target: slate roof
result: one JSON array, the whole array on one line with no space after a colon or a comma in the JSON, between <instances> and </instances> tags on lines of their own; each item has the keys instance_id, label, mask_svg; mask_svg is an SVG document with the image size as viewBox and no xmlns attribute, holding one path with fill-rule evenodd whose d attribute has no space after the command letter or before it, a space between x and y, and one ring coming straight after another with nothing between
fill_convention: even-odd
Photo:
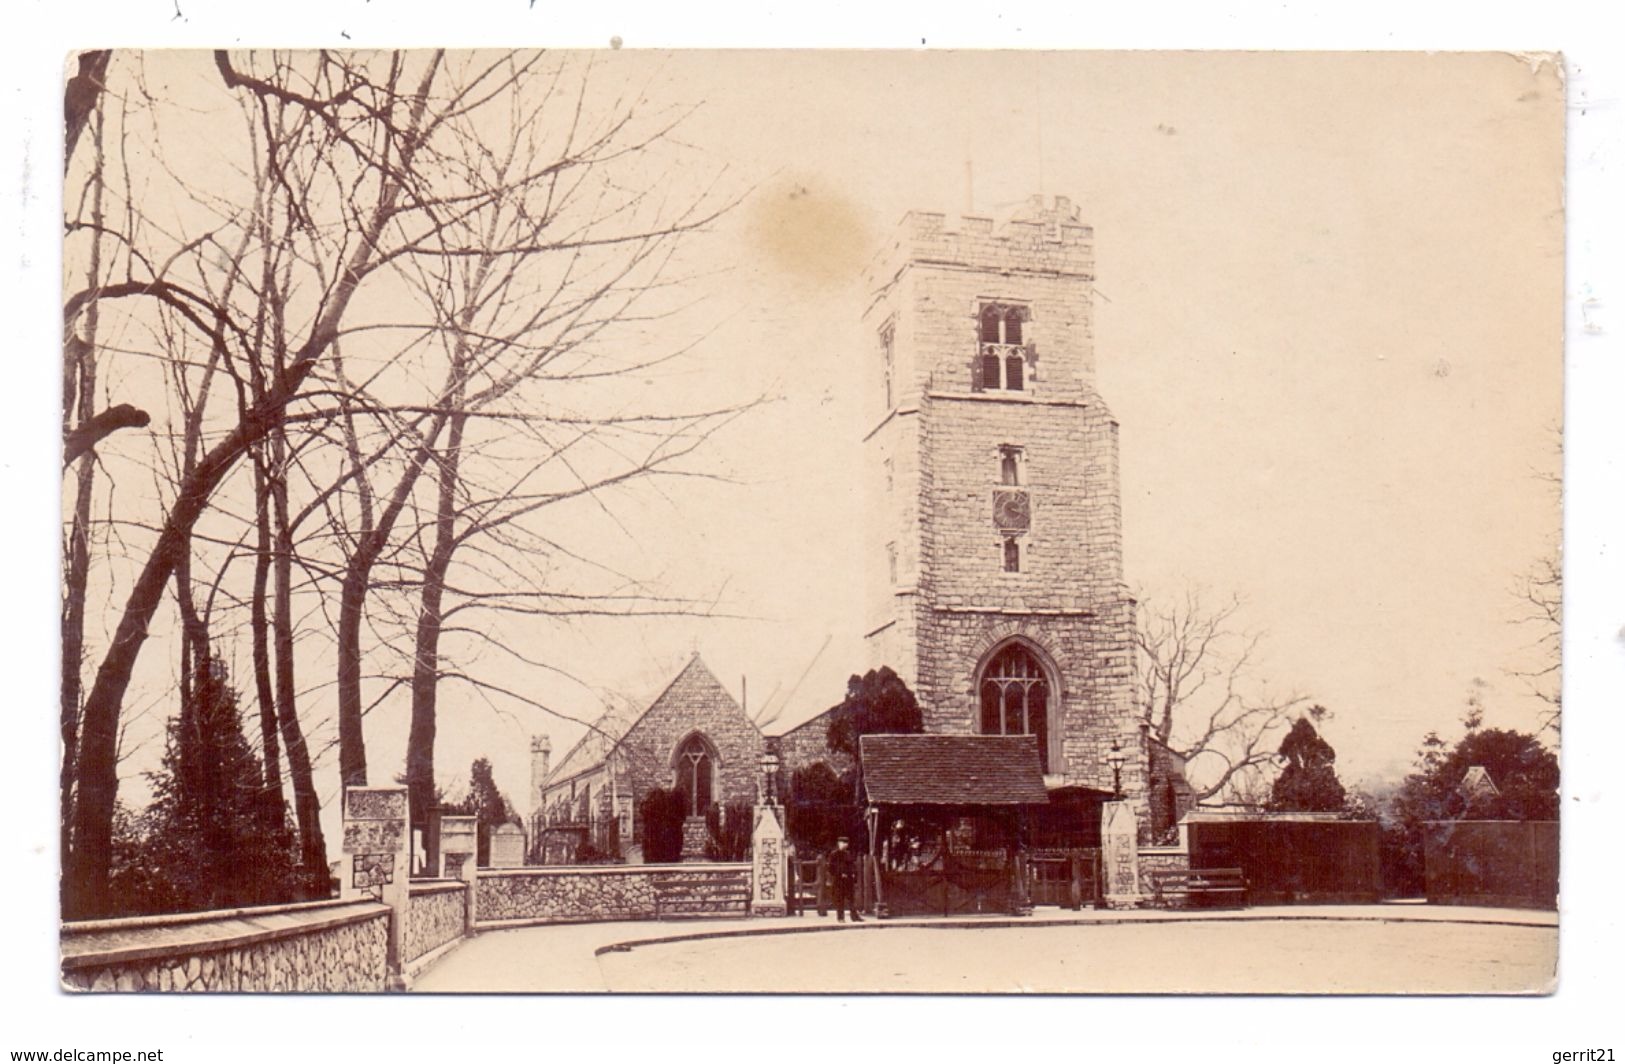
<instances>
[{"instance_id":1,"label":"slate roof","mask_svg":"<svg viewBox=\"0 0 1625 1064\"><path fill-rule=\"evenodd\" d=\"M865 787L871 803L937 805L1008 805L1048 803L1048 794L1043 781L1037 737L1028 736L912 734L908 735L865 735L860 740Z\"/></svg>"}]
</instances>

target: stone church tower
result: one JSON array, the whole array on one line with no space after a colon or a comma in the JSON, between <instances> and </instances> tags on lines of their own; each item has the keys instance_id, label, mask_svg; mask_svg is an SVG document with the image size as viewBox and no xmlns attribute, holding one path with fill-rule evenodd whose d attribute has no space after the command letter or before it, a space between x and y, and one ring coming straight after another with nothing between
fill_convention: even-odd
<instances>
[{"instance_id":1,"label":"stone church tower","mask_svg":"<svg viewBox=\"0 0 1625 1064\"><path fill-rule=\"evenodd\" d=\"M1115 742L1122 749L1121 790L1144 810L1149 749L1133 708L1134 606L1123 582L1117 424L1096 389L1092 320L1093 234L1067 199L1036 197L1005 224L968 216L951 229L941 214L910 213L868 277L865 438L868 587L865 630L870 662L892 666L920 696L928 732L1038 734L1048 787L1111 792L1114 774L1107 760Z\"/></svg>"}]
</instances>

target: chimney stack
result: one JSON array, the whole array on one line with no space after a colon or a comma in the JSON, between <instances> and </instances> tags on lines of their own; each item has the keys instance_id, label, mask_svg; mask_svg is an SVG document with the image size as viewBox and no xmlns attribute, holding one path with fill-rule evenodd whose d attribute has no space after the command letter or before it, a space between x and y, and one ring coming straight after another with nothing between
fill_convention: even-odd
<instances>
[{"instance_id":1,"label":"chimney stack","mask_svg":"<svg viewBox=\"0 0 1625 1064\"><path fill-rule=\"evenodd\" d=\"M549 772L551 748L550 737L545 733L531 737L531 788L533 805L540 810L542 806L542 792Z\"/></svg>"}]
</instances>

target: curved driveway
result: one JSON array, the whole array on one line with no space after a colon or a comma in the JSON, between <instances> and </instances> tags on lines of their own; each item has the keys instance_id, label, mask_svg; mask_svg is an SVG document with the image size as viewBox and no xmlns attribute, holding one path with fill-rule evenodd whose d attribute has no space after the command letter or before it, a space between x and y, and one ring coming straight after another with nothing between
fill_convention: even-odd
<instances>
[{"instance_id":1,"label":"curved driveway","mask_svg":"<svg viewBox=\"0 0 1625 1064\"><path fill-rule=\"evenodd\" d=\"M1557 933L1555 913L1398 904L1264 908L1217 914L1130 913L1041 911L1036 917L874 921L855 927L815 917L558 925L487 930L438 960L412 987L420 992L907 992L1172 993L1198 991L1248 993L1548 993L1555 985Z\"/></svg>"}]
</instances>

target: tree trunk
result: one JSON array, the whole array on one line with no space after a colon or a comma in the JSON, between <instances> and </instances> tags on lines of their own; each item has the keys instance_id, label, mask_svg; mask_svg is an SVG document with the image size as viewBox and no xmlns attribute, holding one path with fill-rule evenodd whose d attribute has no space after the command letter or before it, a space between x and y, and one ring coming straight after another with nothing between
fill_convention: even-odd
<instances>
[{"instance_id":1,"label":"tree trunk","mask_svg":"<svg viewBox=\"0 0 1625 1064\"><path fill-rule=\"evenodd\" d=\"M259 709L264 781L269 801L279 810L286 808L282 786L278 719L272 675L269 622L266 603L272 559L270 520L270 490L267 481L263 448L257 448L253 456L256 508L256 550L250 610L250 622L256 693Z\"/></svg>"},{"instance_id":2,"label":"tree trunk","mask_svg":"<svg viewBox=\"0 0 1625 1064\"><path fill-rule=\"evenodd\" d=\"M406 758L406 781L409 788L412 824L420 826L426 824L435 793L434 764L438 678L438 653L446 576L457 544L455 524L456 494L461 443L467 415L461 412L450 419L447 447L440 457L435 543L425 571L416 636L412 689L411 719Z\"/></svg>"},{"instance_id":3,"label":"tree trunk","mask_svg":"<svg viewBox=\"0 0 1625 1064\"><path fill-rule=\"evenodd\" d=\"M295 679L291 576L293 549L284 472L286 443L279 430L269 440L271 461L267 479L270 490L275 541L273 561L273 632L275 656L275 695L276 715L286 752L303 865L307 880L307 891L314 897L325 897L329 892L327 858L320 817L320 804L307 745L297 713Z\"/></svg>"},{"instance_id":4,"label":"tree trunk","mask_svg":"<svg viewBox=\"0 0 1625 1064\"><path fill-rule=\"evenodd\" d=\"M366 786L367 770L362 723L363 709L361 685L362 652L360 634L373 567L388 544L393 527L411 495L411 491L433 452L434 445L447 421L447 414L438 414L402 474L388 505L379 515L376 526L364 531L347 563L341 591L338 637L337 687L341 782L346 786Z\"/></svg>"},{"instance_id":5,"label":"tree trunk","mask_svg":"<svg viewBox=\"0 0 1625 1064\"><path fill-rule=\"evenodd\" d=\"M76 473L73 510L64 561L64 585L61 624L62 653L60 695L60 723L62 743L60 774L61 853L64 861L72 848L72 823L81 709L85 601L89 571L89 534L96 467L93 459L80 463ZM89 420L96 401L96 345L100 308L93 299L83 310L84 336L76 336L71 322L64 343L63 435L66 442L75 424ZM81 78L89 78L90 105L76 122L70 110L68 122L70 138L74 139L93 109L96 114L93 135L96 162L92 172L92 221L98 228L92 243L86 288L94 289L100 282L104 184L102 179L103 131L99 108L95 107L107 59L106 52L81 55Z\"/></svg>"}]
</instances>

